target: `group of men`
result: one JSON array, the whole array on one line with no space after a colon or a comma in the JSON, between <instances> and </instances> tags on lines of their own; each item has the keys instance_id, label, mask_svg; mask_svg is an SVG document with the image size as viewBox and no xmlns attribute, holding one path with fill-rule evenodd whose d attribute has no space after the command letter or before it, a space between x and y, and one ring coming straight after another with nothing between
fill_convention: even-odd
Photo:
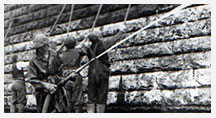
<instances>
[{"instance_id":1,"label":"group of men","mask_svg":"<svg viewBox=\"0 0 216 118\"><path fill-rule=\"evenodd\" d=\"M32 59L29 64L28 71L28 78L30 82L34 88L34 94L36 99L37 107L37 112L41 113L52 112L80 113L84 112L82 107L85 106L84 100L83 85L83 78L81 74L75 72L81 65L81 60L83 56L87 56L89 60L93 59L103 52L124 36L122 32L118 32L112 40L100 40L100 37L96 34L90 33L83 41L78 44L76 39L72 37L68 37L64 39L62 44L60 48L55 50L49 46L49 42L48 38L43 34L38 34L34 37L33 41L36 53ZM104 55L89 64L88 73L88 81L87 92L88 100L86 104L88 113L104 113L106 105L108 92L109 76L110 72L109 71L110 63L109 59L108 54L104 54ZM26 102L26 98L25 96L26 92L25 87L19 87L15 90L18 92L11 95L18 95L23 96L19 98L17 97L12 98L12 101L17 101L12 103L14 107L16 103L17 104L22 104L23 107ZM16 81L21 81L20 83L24 85L21 78L24 77L20 69L16 68L16 62L12 70L12 74ZM65 83L60 85L59 83L63 80L69 76L70 80ZM12 86L16 86L18 82L14 82ZM18 111L23 112L23 109ZM17 102L20 100L22 102Z\"/></svg>"}]
</instances>

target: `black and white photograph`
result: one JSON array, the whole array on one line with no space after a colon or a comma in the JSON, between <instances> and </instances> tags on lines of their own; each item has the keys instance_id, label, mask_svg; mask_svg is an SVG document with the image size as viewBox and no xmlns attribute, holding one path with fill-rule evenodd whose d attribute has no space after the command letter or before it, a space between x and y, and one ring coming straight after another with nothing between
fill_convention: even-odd
<instances>
[{"instance_id":1,"label":"black and white photograph","mask_svg":"<svg viewBox=\"0 0 216 118\"><path fill-rule=\"evenodd\" d=\"M4 19L4 55L4 95L2 95L4 102L4 113L114 113L144 113L173 113L212 113L211 104L212 103L211 86L211 4L105 4L62 4L4 4Z\"/></svg>"}]
</instances>

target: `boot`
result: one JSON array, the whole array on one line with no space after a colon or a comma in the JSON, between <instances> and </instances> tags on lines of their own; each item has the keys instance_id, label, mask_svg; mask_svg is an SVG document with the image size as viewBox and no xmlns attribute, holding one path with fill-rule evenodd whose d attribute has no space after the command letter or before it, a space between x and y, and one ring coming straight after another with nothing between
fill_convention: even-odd
<instances>
[{"instance_id":1,"label":"boot","mask_svg":"<svg viewBox=\"0 0 216 118\"><path fill-rule=\"evenodd\" d=\"M105 113L105 104L97 104L97 113Z\"/></svg>"},{"instance_id":2,"label":"boot","mask_svg":"<svg viewBox=\"0 0 216 118\"><path fill-rule=\"evenodd\" d=\"M90 113L95 113L95 104L87 104L87 112Z\"/></svg>"},{"instance_id":3,"label":"boot","mask_svg":"<svg viewBox=\"0 0 216 118\"><path fill-rule=\"evenodd\" d=\"M76 106L75 109L75 113L83 113L83 111L82 106Z\"/></svg>"}]
</instances>

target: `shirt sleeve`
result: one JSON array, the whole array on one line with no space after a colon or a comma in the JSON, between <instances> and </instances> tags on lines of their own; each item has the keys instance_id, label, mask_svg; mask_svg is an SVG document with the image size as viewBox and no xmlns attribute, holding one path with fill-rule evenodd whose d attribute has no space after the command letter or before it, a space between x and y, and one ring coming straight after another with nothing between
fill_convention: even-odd
<instances>
[{"instance_id":1,"label":"shirt sleeve","mask_svg":"<svg viewBox=\"0 0 216 118\"><path fill-rule=\"evenodd\" d=\"M113 37L111 38L113 39L109 39L103 40L103 44L105 49L107 49L114 45L116 42L126 37L127 34L123 33L119 33L117 34Z\"/></svg>"},{"instance_id":2,"label":"shirt sleeve","mask_svg":"<svg viewBox=\"0 0 216 118\"><path fill-rule=\"evenodd\" d=\"M38 73L37 74L37 69L33 61L32 60L29 64L28 73L27 75L29 76L27 76L29 80L34 79L38 77L37 75Z\"/></svg>"}]
</instances>

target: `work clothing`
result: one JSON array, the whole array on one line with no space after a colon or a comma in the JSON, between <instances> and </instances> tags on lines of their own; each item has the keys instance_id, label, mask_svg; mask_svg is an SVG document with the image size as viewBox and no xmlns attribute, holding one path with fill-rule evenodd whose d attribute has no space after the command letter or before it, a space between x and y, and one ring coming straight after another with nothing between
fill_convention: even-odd
<instances>
[{"instance_id":1,"label":"work clothing","mask_svg":"<svg viewBox=\"0 0 216 118\"><path fill-rule=\"evenodd\" d=\"M87 107L88 112L94 112L95 106L96 104L97 106L97 112L105 112L105 107L107 99L108 92L109 76L110 72L109 71L110 64L108 54L105 54L98 59L97 59L91 63L90 63L88 71L88 103ZM90 34L88 37L91 42L91 46L86 48L86 47L80 50L82 53L86 53L89 59L90 60L96 57L102 53L104 52L121 38L126 35L122 35L122 32L121 32L114 36L113 40L107 40L103 41L99 40L98 36L94 34Z\"/></svg>"},{"instance_id":2,"label":"work clothing","mask_svg":"<svg viewBox=\"0 0 216 118\"><path fill-rule=\"evenodd\" d=\"M82 107L84 103L83 96L83 83L82 85L83 80L81 76L82 75L78 75L75 79L76 80L70 80L65 84L65 88L67 91L67 97L69 104L71 104L73 108L70 109L75 109L75 112L82 112ZM71 70L75 70L80 67L81 56L80 56L79 52L75 49L67 49L66 51L61 54L61 56L63 64L63 71L66 71L70 72ZM65 77L69 75L71 73L69 73L65 75L62 76L66 76Z\"/></svg>"},{"instance_id":3,"label":"work clothing","mask_svg":"<svg viewBox=\"0 0 216 118\"><path fill-rule=\"evenodd\" d=\"M48 94L50 94L49 91L39 84L39 85L33 83L34 80L38 80L41 82L46 82L52 84L56 84L61 81L61 76L60 78L61 72L61 71L60 67L62 63L57 53L52 50L48 50L47 53L48 53L48 57L46 59L46 56L41 56L43 55L39 50L37 54L30 62L29 67L29 71L28 76L30 80L30 82L35 88L36 92L35 97L36 95L36 100L38 107L38 112L42 112L43 107L45 99ZM47 111L45 112L52 112L54 109L58 111L56 112L66 112L67 110L66 100L63 99L65 99L64 92L62 89L58 89L58 91L54 94L51 95L51 98L49 106ZM31 81L32 79L32 83Z\"/></svg>"},{"instance_id":4,"label":"work clothing","mask_svg":"<svg viewBox=\"0 0 216 118\"><path fill-rule=\"evenodd\" d=\"M101 57L102 58L97 59L89 65L88 74L89 79L88 80L88 102L89 104L93 103L100 104L105 104L107 100L108 87L109 79L109 65L110 67L109 59L107 54L106 54ZM89 49L87 51L87 55L89 59L89 60L99 55L100 54L105 51L105 49L103 45L102 41L98 41L97 43L93 43Z\"/></svg>"},{"instance_id":5,"label":"work clothing","mask_svg":"<svg viewBox=\"0 0 216 118\"><path fill-rule=\"evenodd\" d=\"M18 112L21 113L25 112L24 111L24 108L27 102L26 93L26 89L25 85L24 74L23 70L18 67L17 68L17 63L14 63L12 66L12 76L14 80L11 87L11 97L12 95L11 104L11 108L10 112L14 113L16 112L16 108L18 108Z\"/></svg>"}]
</instances>

